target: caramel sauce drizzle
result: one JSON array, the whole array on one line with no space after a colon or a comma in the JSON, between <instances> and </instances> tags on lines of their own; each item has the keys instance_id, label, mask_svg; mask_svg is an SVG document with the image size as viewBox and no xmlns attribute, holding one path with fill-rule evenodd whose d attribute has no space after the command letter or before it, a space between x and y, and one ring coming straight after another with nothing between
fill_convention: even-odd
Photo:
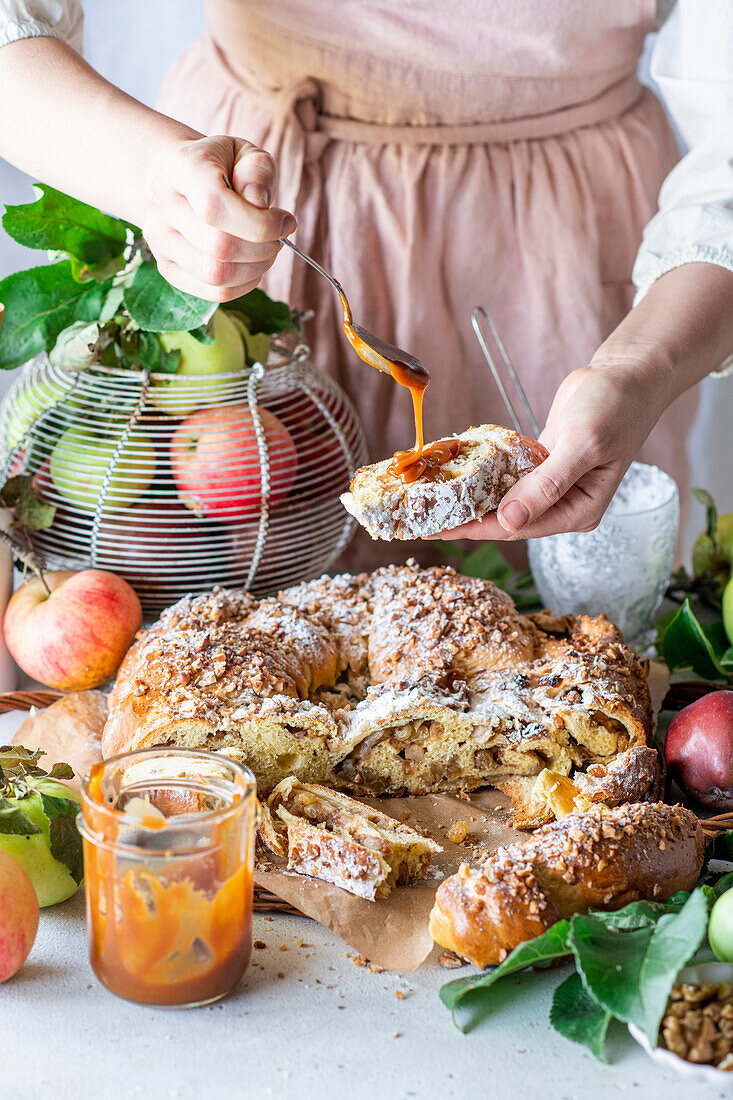
<instances>
[{"instance_id":1,"label":"caramel sauce drizzle","mask_svg":"<svg viewBox=\"0 0 733 1100\"><path fill-rule=\"evenodd\" d=\"M439 440L425 447L423 427L423 398L430 381L429 372L420 361L354 323L349 303L341 286L337 282L338 292L344 315L343 327L348 340L360 359L384 373L390 374L395 381L409 390L412 400L416 435L415 446L410 450L396 452L388 469L390 474L400 477L406 485L413 483L426 473L434 472L459 453L461 444L457 439Z\"/></svg>"}]
</instances>

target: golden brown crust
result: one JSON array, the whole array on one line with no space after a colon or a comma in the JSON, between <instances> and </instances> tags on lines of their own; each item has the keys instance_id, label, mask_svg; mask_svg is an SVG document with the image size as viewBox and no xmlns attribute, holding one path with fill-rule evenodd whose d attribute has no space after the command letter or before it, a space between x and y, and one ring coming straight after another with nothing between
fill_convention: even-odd
<instances>
[{"instance_id":1,"label":"golden brown crust","mask_svg":"<svg viewBox=\"0 0 733 1100\"><path fill-rule=\"evenodd\" d=\"M698 879L703 862L704 839L699 822L688 809L655 803L624 805L614 808L598 806L542 827L526 841L498 849L476 870L465 869L445 880L438 889L430 929L436 942L482 967L499 963L510 949L538 934L538 926L593 908L614 910L637 900L666 900L679 890L690 890Z\"/></svg>"},{"instance_id":2,"label":"golden brown crust","mask_svg":"<svg viewBox=\"0 0 733 1100\"><path fill-rule=\"evenodd\" d=\"M356 576L324 577L259 602L246 595L216 590L209 596L183 599L137 641L123 663L111 699L102 748L107 753L170 743L225 752L249 763L264 795L287 775L361 793L425 793L531 780L547 767L563 775L580 774L592 764L608 765L619 754L648 742L652 713L643 664L625 647L606 617L521 616L507 595L487 581L461 576L446 568L426 569L410 563Z\"/></svg>"}]
</instances>

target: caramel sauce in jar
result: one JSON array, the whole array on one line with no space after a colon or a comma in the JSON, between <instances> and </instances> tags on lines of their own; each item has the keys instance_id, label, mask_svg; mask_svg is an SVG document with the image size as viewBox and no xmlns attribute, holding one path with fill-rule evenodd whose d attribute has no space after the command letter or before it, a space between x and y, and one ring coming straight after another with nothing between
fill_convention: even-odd
<instances>
[{"instance_id":1,"label":"caramel sauce in jar","mask_svg":"<svg viewBox=\"0 0 733 1100\"><path fill-rule=\"evenodd\" d=\"M190 750L160 749L124 754L94 766L83 787L80 829L83 835L90 962L99 982L118 996L140 1004L188 1006L207 1004L227 994L242 977L250 959L252 928L254 836L256 809L254 779L247 770L225 758ZM149 806L149 812L125 812L132 798L135 806Z\"/></svg>"},{"instance_id":2,"label":"caramel sauce in jar","mask_svg":"<svg viewBox=\"0 0 733 1100\"><path fill-rule=\"evenodd\" d=\"M395 381L409 390L412 400L416 435L414 447L410 450L396 452L388 469L392 475L400 477L405 484L411 484L423 476L435 474L441 466L459 454L461 444L458 439L442 440L425 446L423 426L423 407L424 395L430 381L429 372L420 361L354 323L349 303L342 288L337 284L344 317L343 327L348 340L360 358L380 371L390 374Z\"/></svg>"}]
</instances>

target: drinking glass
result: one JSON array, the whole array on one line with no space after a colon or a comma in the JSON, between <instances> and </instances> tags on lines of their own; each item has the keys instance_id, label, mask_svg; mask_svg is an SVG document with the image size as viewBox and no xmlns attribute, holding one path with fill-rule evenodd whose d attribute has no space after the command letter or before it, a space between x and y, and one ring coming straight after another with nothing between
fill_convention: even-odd
<instances>
[{"instance_id":1,"label":"drinking glass","mask_svg":"<svg viewBox=\"0 0 733 1100\"><path fill-rule=\"evenodd\" d=\"M586 533L569 532L529 541L529 561L536 585L545 607L557 612L595 615L603 612L617 625L630 645L640 648L652 641L654 617L662 602L674 561L679 525L679 494L675 480L656 467L634 461L623 479L598 527Z\"/></svg>"},{"instance_id":2,"label":"drinking glass","mask_svg":"<svg viewBox=\"0 0 733 1100\"><path fill-rule=\"evenodd\" d=\"M214 753L172 748L161 748L121 754L93 766L82 787L82 809L77 822L83 837L90 961L97 978L114 994L137 1003L184 1006L207 1004L225 995L236 985L247 967L251 949L254 845L257 810L254 775L244 766Z\"/></svg>"}]
</instances>

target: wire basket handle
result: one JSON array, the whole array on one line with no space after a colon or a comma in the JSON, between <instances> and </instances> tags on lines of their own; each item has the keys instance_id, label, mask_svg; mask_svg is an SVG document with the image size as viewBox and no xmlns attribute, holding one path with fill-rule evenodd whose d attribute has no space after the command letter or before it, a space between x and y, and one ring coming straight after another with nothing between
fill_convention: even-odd
<instances>
[{"instance_id":1,"label":"wire basket handle","mask_svg":"<svg viewBox=\"0 0 733 1100\"><path fill-rule=\"evenodd\" d=\"M539 426L523 387L513 366L491 318L484 307L478 306L471 311L471 323L480 346L516 432L536 438L540 435ZM519 398L524 411L518 412L507 388L496 360L488 345L481 323L485 322L501 363L508 378L510 388L513 388L515 397Z\"/></svg>"}]
</instances>

